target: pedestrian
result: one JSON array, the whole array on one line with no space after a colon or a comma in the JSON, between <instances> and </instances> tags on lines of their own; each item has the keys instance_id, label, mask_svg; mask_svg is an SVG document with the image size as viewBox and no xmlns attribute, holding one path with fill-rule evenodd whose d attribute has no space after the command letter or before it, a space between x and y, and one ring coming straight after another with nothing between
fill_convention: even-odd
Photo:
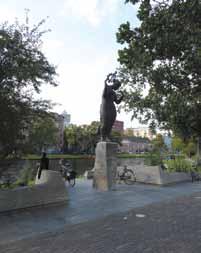
<instances>
[{"instance_id":1,"label":"pedestrian","mask_svg":"<svg viewBox=\"0 0 201 253\"><path fill-rule=\"evenodd\" d=\"M40 179L41 174L42 170L48 170L49 168L49 160L46 156L46 153L44 151L40 161L40 165L38 173L38 179Z\"/></svg>"}]
</instances>

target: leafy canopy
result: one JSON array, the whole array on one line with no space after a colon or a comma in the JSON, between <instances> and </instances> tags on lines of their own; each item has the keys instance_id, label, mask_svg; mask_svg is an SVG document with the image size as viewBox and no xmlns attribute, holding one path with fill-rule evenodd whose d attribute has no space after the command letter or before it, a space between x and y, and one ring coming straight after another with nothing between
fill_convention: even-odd
<instances>
[{"instance_id":1,"label":"leafy canopy","mask_svg":"<svg viewBox=\"0 0 201 253\"><path fill-rule=\"evenodd\" d=\"M129 111L133 111L133 117L140 119L144 123L149 123L152 128L158 126L164 129L172 130L175 133L184 138L190 138L190 136L201 136L201 112L201 25L201 2L196 0L190 0L186 1L180 0L176 0L170 1L166 0L160 1L140 0L126 0L133 4L139 3L138 17L141 23L139 27L132 28L129 22L122 24L117 33L117 41L125 47L118 51L120 66L120 74L124 85L125 101L124 108Z\"/></svg>"},{"instance_id":2,"label":"leafy canopy","mask_svg":"<svg viewBox=\"0 0 201 253\"><path fill-rule=\"evenodd\" d=\"M79 125L79 126L72 124L66 128L65 127L64 135L65 151L70 152L80 153L84 152L85 153L89 153L94 154L96 145L99 140L100 136L98 134L98 129L100 125L100 122L94 121L89 125ZM111 140L120 144L122 139L122 135L118 132L113 130L111 134Z\"/></svg>"},{"instance_id":3,"label":"leafy canopy","mask_svg":"<svg viewBox=\"0 0 201 253\"><path fill-rule=\"evenodd\" d=\"M54 119L54 116L50 114L46 116L37 118L33 121L31 129L29 131L29 135L28 142L31 153L42 153L43 149L56 146L58 143L58 138L59 130L57 126L56 125L56 119Z\"/></svg>"},{"instance_id":4,"label":"leafy canopy","mask_svg":"<svg viewBox=\"0 0 201 253\"><path fill-rule=\"evenodd\" d=\"M94 121L89 125L82 125L78 126L72 124L66 128L64 132L64 136L65 150L68 152L73 152L78 153L82 152L89 153L94 153L95 151L95 146L98 141L97 128L98 130L99 122Z\"/></svg>"},{"instance_id":5,"label":"leafy canopy","mask_svg":"<svg viewBox=\"0 0 201 253\"><path fill-rule=\"evenodd\" d=\"M25 137L27 128L29 127L35 114L39 115L51 107L50 101L38 100L33 97L34 93L40 93L40 86L44 83L56 86L57 84L55 80L56 73L55 66L51 65L41 51L42 39L42 35L47 31L41 31L41 26L45 21L44 19L36 25L32 27L29 24L28 18L27 16L25 24L21 24L17 21L11 25L6 22L0 25L0 106L1 110L0 119L0 152L5 156L19 148Z\"/></svg>"}]
</instances>

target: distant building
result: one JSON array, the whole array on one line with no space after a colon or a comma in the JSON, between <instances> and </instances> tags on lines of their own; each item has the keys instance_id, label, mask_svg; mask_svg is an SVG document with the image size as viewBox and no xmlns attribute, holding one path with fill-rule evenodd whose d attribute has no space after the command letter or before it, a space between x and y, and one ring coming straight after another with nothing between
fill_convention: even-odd
<instances>
[{"instance_id":1,"label":"distant building","mask_svg":"<svg viewBox=\"0 0 201 253\"><path fill-rule=\"evenodd\" d=\"M69 126L70 124L71 119L71 115L69 114L64 110L62 114L62 115L64 118L64 128Z\"/></svg>"},{"instance_id":2,"label":"distant building","mask_svg":"<svg viewBox=\"0 0 201 253\"><path fill-rule=\"evenodd\" d=\"M48 148L47 151L47 152L54 153L61 152L63 151L64 139L64 131L65 127L69 126L71 117L72 116L65 111L61 114L56 113L52 113L53 116L55 120L55 124L58 129L57 137L57 141L56 145L53 146Z\"/></svg>"},{"instance_id":3,"label":"distant building","mask_svg":"<svg viewBox=\"0 0 201 253\"><path fill-rule=\"evenodd\" d=\"M148 127L141 127L137 128L129 128L125 130L125 134L128 134L130 136L132 132L133 134L133 136L138 137L147 138L151 140L155 137L154 136L151 131Z\"/></svg>"},{"instance_id":4,"label":"distant building","mask_svg":"<svg viewBox=\"0 0 201 253\"><path fill-rule=\"evenodd\" d=\"M150 141L146 138L136 137L132 136L134 137L129 137L123 138L122 142L120 143L123 144L119 147L119 151L123 153L133 153L133 154L137 153L141 153L146 152L151 150L151 146Z\"/></svg>"},{"instance_id":5,"label":"distant building","mask_svg":"<svg viewBox=\"0 0 201 253\"><path fill-rule=\"evenodd\" d=\"M134 128L128 128L124 130L124 135L127 136L134 136L133 129Z\"/></svg>"},{"instance_id":6,"label":"distant building","mask_svg":"<svg viewBox=\"0 0 201 253\"><path fill-rule=\"evenodd\" d=\"M172 149L172 137L170 135L166 134L164 136L163 134L163 139L164 143L170 152Z\"/></svg>"},{"instance_id":7,"label":"distant building","mask_svg":"<svg viewBox=\"0 0 201 253\"><path fill-rule=\"evenodd\" d=\"M123 134L124 130L124 123L125 122L121 121L116 120L113 125L112 130L114 130Z\"/></svg>"}]
</instances>

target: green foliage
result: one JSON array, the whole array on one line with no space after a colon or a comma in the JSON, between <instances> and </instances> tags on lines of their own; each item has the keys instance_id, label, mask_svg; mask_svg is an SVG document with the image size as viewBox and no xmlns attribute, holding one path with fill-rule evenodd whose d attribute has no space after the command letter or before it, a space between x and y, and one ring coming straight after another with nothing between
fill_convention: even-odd
<instances>
[{"instance_id":1,"label":"green foliage","mask_svg":"<svg viewBox=\"0 0 201 253\"><path fill-rule=\"evenodd\" d=\"M124 131L124 137L133 137L134 136L133 129L132 128L128 129L130 128L126 129L126 131Z\"/></svg>"},{"instance_id":2,"label":"green foliage","mask_svg":"<svg viewBox=\"0 0 201 253\"><path fill-rule=\"evenodd\" d=\"M165 144L163 138L164 137L160 134L157 134L156 136L151 142L153 146L153 152L161 152L164 148L165 150Z\"/></svg>"},{"instance_id":3,"label":"green foliage","mask_svg":"<svg viewBox=\"0 0 201 253\"><path fill-rule=\"evenodd\" d=\"M191 139L185 141L180 138L176 136L175 135L172 139L172 146L173 150L175 153L178 152L182 153L188 156L189 157L190 157L196 154L197 145L195 140L191 138Z\"/></svg>"},{"instance_id":4,"label":"green foliage","mask_svg":"<svg viewBox=\"0 0 201 253\"><path fill-rule=\"evenodd\" d=\"M14 184L14 185L19 186L24 186L33 185L34 183L34 179L35 175L34 175L32 170L31 169L27 167L28 168L25 168L20 171L20 175L18 179Z\"/></svg>"},{"instance_id":5,"label":"green foliage","mask_svg":"<svg viewBox=\"0 0 201 253\"><path fill-rule=\"evenodd\" d=\"M145 158L144 164L148 166L154 166L161 165L162 163L162 159L160 153L151 153L150 155Z\"/></svg>"},{"instance_id":6,"label":"green foliage","mask_svg":"<svg viewBox=\"0 0 201 253\"><path fill-rule=\"evenodd\" d=\"M174 152L182 152L184 150L185 144L182 139L176 136L175 135L172 139L172 148Z\"/></svg>"},{"instance_id":7,"label":"green foliage","mask_svg":"<svg viewBox=\"0 0 201 253\"><path fill-rule=\"evenodd\" d=\"M118 131L112 130L111 135L111 141L114 142L119 143L117 144L121 145L122 138L122 134Z\"/></svg>"},{"instance_id":8,"label":"green foliage","mask_svg":"<svg viewBox=\"0 0 201 253\"><path fill-rule=\"evenodd\" d=\"M165 160L162 162L166 165L168 173L169 172L189 172L193 170L193 166L192 162L181 158L175 158L177 159L169 160Z\"/></svg>"},{"instance_id":9,"label":"green foliage","mask_svg":"<svg viewBox=\"0 0 201 253\"><path fill-rule=\"evenodd\" d=\"M29 168L25 168L20 171L20 174L17 180L14 182L7 184L8 183L0 184L0 189L11 189L21 186L30 186L34 185L35 181L35 175L33 170Z\"/></svg>"},{"instance_id":10,"label":"green foliage","mask_svg":"<svg viewBox=\"0 0 201 253\"><path fill-rule=\"evenodd\" d=\"M65 129L64 136L64 140L66 148L65 151L75 153L83 153L81 152L93 154L95 152L95 148L96 144L100 138L98 134L99 125L100 123L95 121L88 125L82 125L78 126L72 124ZM113 130L111 134L111 140L120 144L121 144L122 137L121 133L118 132Z\"/></svg>"},{"instance_id":11,"label":"green foliage","mask_svg":"<svg viewBox=\"0 0 201 253\"><path fill-rule=\"evenodd\" d=\"M95 146L98 141L98 136L97 134L98 130L99 122L93 122L89 125L80 125L82 126L71 125L66 128L64 134L66 149L67 152L74 152L79 153L83 152L88 153L94 153L95 149Z\"/></svg>"},{"instance_id":12,"label":"green foliage","mask_svg":"<svg viewBox=\"0 0 201 253\"><path fill-rule=\"evenodd\" d=\"M51 159L93 159L94 156L92 155L79 155L63 154L48 154L48 158ZM31 154L24 156L23 159L28 160L38 160L42 157L41 156L33 154Z\"/></svg>"},{"instance_id":13,"label":"green foliage","mask_svg":"<svg viewBox=\"0 0 201 253\"><path fill-rule=\"evenodd\" d=\"M149 154L135 154L121 153L122 154L118 154L117 157L120 158L144 158L149 157Z\"/></svg>"},{"instance_id":14,"label":"green foliage","mask_svg":"<svg viewBox=\"0 0 201 253\"><path fill-rule=\"evenodd\" d=\"M189 157L191 157L195 155L197 151L197 143L196 145L195 141L190 140L187 144L185 148L184 149L184 153Z\"/></svg>"},{"instance_id":15,"label":"green foliage","mask_svg":"<svg viewBox=\"0 0 201 253\"><path fill-rule=\"evenodd\" d=\"M32 122L33 115L39 115L51 107L50 101L38 100L33 97L34 93L39 93L42 82L56 86L55 77L56 74L54 65L51 65L41 51L42 36L45 31L41 31L40 28L45 21L43 20L33 27L29 27L28 18L26 18L26 24L21 24L17 21L13 24L10 25L6 22L0 25L0 106L1 110L0 119L0 139L1 153L4 157L13 152L22 148L22 146L26 137L26 131Z\"/></svg>"},{"instance_id":16,"label":"green foliage","mask_svg":"<svg viewBox=\"0 0 201 253\"><path fill-rule=\"evenodd\" d=\"M29 132L28 142L29 144L29 150L33 152L40 153L41 153L44 147L47 148L56 145L57 143L58 134L59 130L57 126L56 125L54 117L50 115L45 115L47 116L36 118L33 122L31 128Z\"/></svg>"},{"instance_id":17,"label":"green foliage","mask_svg":"<svg viewBox=\"0 0 201 253\"><path fill-rule=\"evenodd\" d=\"M200 38L201 30L200 26L201 20L201 2L193 0L184 1L180 0L176 1L163 0L165 1L133 0L125 0L134 4L140 2L138 16L141 22L139 27L133 28L128 21L120 26L117 35L117 41L125 46L118 52L121 66L119 73L122 79L125 105L124 106L125 110L133 112L133 117L138 118L143 124L148 122L153 126L158 126L164 129L172 130L174 133L183 138L188 139L192 136L201 136L201 88L200 84L201 78L201 49Z\"/></svg>"}]
</instances>

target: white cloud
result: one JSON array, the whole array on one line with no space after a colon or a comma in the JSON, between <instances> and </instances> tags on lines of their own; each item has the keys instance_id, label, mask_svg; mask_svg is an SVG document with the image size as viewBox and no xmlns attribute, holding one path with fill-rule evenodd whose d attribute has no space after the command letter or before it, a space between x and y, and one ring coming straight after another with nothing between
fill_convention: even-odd
<instances>
[{"instance_id":1,"label":"white cloud","mask_svg":"<svg viewBox=\"0 0 201 253\"><path fill-rule=\"evenodd\" d=\"M66 0L64 5L64 9L62 12L63 16L69 14L79 19L87 21L89 24L96 27L97 26L101 23L103 19L109 15L110 15L116 11L119 3L119 0Z\"/></svg>"}]
</instances>

